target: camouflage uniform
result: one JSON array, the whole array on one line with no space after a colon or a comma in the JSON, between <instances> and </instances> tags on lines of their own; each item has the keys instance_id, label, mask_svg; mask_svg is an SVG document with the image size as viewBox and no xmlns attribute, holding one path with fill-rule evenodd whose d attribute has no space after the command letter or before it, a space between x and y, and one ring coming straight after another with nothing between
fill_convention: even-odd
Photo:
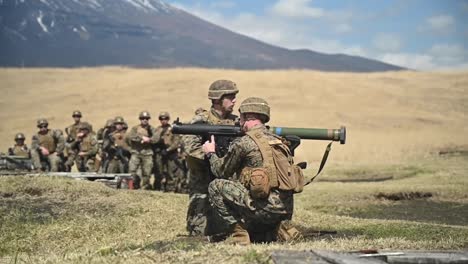
<instances>
[{"instance_id":1,"label":"camouflage uniform","mask_svg":"<svg viewBox=\"0 0 468 264\"><path fill-rule=\"evenodd\" d=\"M81 123L81 121L79 121L65 128L66 139L65 142L65 152L67 159L65 163L66 171L70 171L72 166L74 165L74 162L76 158L76 153L71 148L71 144L75 142L78 131L79 126ZM80 111L74 111L72 115L73 118L78 117L82 118L81 117L82 115Z\"/></svg>"},{"instance_id":2,"label":"camouflage uniform","mask_svg":"<svg viewBox=\"0 0 468 264\"><path fill-rule=\"evenodd\" d=\"M28 158L30 158L30 151L26 144L24 144L25 137L23 133L18 133L15 137L16 144L8 150L9 155L18 156ZM18 143L18 141L23 141L22 145Z\"/></svg>"},{"instance_id":3,"label":"camouflage uniform","mask_svg":"<svg viewBox=\"0 0 468 264\"><path fill-rule=\"evenodd\" d=\"M178 155L177 151L180 145L180 139L179 135L174 135L172 132L172 128L170 124L166 123L161 125L156 128L157 133L161 136L160 140L155 144L155 160L155 189L161 189L164 191L176 191L177 179L181 177L178 174L181 170L177 167ZM163 118L168 121L170 118L169 113L165 112L161 112L159 116L160 121Z\"/></svg>"},{"instance_id":4,"label":"camouflage uniform","mask_svg":"<svg viewBox=\"0 0 468 264\"><path fill-rule=\"evenodd\" d=\"M60 157L63 153L65 145L63 134L61 130L55 130L47 129L46 133L38 133L32 137L31 154L35 168L42 168L41 162L44 161L48 163L50 171L55 172L59 171L60 165L62 161ZM41 152L40 147L46 148L49 152L49 156L43 156ZM41 118L38 122L38 127L41 125L48 125L47 120Z\"/></svg>"},{"instance_id":5,"label":"camouflage uniform","mask_svg":"<svg viewBox=\"0 0 468 264\"><path fill-rule=\"evenodd\" d=\"M226 242L244 245L249 245L251 241L268 242L279 240L288 241L297 238L300 234L298 230L288 224L293 214L293 193L302 191L303 177L299 167L295 166L290 150L283 140L269 131L264 124L270 120L270 107L264 99L251 96L242 102L239 109L241 116L240 124L244 129L248 129L245 136L235 139L224 156L220 157L213 153L213 143L205 143L204 150L208 155L212 171L217 178L209 184L209 196L210 202L220 219L222 231L230 234Z\"/></svg>"},{"instance_id":6,"label":"camouflage uniform","mask_svg":"<svg viewBox=\"0 0 468 264\"><path fill-rule=\"evenodd\" d=\"M83 137L79 137L77 133L77 137L71 145L71 149L77 154L75 160L77 167L80 172L92 172L96 171L95 165L95 161L96 155L98 151L98 142L95 134L91 130L91 126L86 122L82 122L79 127L79 132L83 133L83 130L88 130ZM78 154L84 151L85 155L79 156Z\"/></svg>"},{"instance_id":7,"label":"camouflage uniform","mask_svg":"<svg viewBox=\"0 0 468 264\"><path fill-rule=\"evenodd\" d=\"M211 228L213 220L208 198L208 186L212 178L208 163L203 152L202 147L203 141L208 139L202 139L202 137L193 135L183 135L184 148L186 155L186 160L189 171L189 202L187 216L186 220L187 224L187 231L192 235L203 235L211 233ZM230 114L225 117L220 116L216 110L212 107L209 111L197 109L195 117L191 120L191 124L205 123L215 125L234 125L239 118L235 115ZM226 94L237 94L238 90L234 82L224 80L220 80L213 83L210 87L208 97L210 99L219 99Z\"/></svg>"},{"instance_id":8,"label":"camouflage uniform","mask_svg":"<svg viewBox=\"0 0 468 264\"><path fill-rule=\"evenodd\" d=\"M141 125L134 126L127 135L127 140L130 142L131 156L129 164L129 171L135 179L135 188L151 189L150 182L150 178L153 167L153 152L152 145L159 141L160 138L157 133L154 127L148 124L148 126L144 127L140 124ZM149 143L142 143L143 136L151 138ZM142 173L141 177L137 175L137 169L141 166ZM144 112L142 112L141 117ZM149 118L149 112L148 115Z\"/></svg>"},{"instance_id":9,"label":"camouflage uniform","mask_svg":"<svg viewBox=\"0 0 468 264\"><path fill-rule=\"evenodd\" d=\"M98 141L98 152L96 155L96 164L95 166L97 171L105 170L106 168L106 163L108 160L108 156L106 152L103 149L104 140L113 132L114 128L114 119L108 119L103 127L98 130L96 134L96 137Z\"/></svg>"},{"instance_id":10,"label":"camouflage uniform","mask_svg":"<svg viewBox=\"0 0 468 264\"><path fill-rule=\"evenodd\" d=\"M215 179L209 186L209 197L212 205L223 219L226 226L230 226L239 222L244 222L249 230L256 231L273 229L283 220L290 219L293 212L293 195L292 191L281 191L277 189L272 189L267 199L254 199L250 196L249 191L243 184L238 181L239 176L245 167L256 168L263 166L263 160L262 155L257 145L250 136L246 135L233 141L227 154L221 158L214 154L210 157L211 170L219 179ZM275 140L279 138L268 131L264 125L253 127L252 130L261 130L263 135L269 140ZM234 176L233 180L226 180L226 179Z\"/></svg>"},{"instance_id":11,"label":"camouflage uniform","mask_svg":"<svg viewBox=\"0 0 468 264\"><path fill-rule=\"evenodd\" d=\"M128 166L130 158L130 148L127 143L125 139L126 131L123 129L113 131L109 136L104 139L103 147L104 151L108 154L108 162L106 170L107 173L128 173ZM119 124L123 124L123 118L117 116L115 120L115 125Z\"/></svg>"}]
</instances>

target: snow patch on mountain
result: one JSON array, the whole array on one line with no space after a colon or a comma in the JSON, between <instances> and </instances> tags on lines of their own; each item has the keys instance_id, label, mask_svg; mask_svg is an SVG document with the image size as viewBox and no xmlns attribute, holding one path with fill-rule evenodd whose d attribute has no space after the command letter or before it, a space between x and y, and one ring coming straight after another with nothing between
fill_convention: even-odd
<instances>
[{"instance_id":1,"label":"snow patch on mountain","mask_svg":"<svg viewBox=\"0 0 468 264\"><path fill-rule=\"evenodd\" d=\"M124 0L124 1L138 9L139 9L147 13L152 11L154 12L158 12L160 11L168 13L172 8L172 7L161 1L141 0Z\"/></svg>"},{"instance_id":2,"label":"snow patch on mountain","mask_svg":"<svg viewBox=\"0 0 468 264\"><path fill-rule=\"evenodd\" d=\"M37 17L37 21L38 23L41 27L44 32L49 33L48 29L45 24L44 24L42 20L43 18L43 14L41 10L39 10L39 16Z\"/></svg>"}]
</instances>

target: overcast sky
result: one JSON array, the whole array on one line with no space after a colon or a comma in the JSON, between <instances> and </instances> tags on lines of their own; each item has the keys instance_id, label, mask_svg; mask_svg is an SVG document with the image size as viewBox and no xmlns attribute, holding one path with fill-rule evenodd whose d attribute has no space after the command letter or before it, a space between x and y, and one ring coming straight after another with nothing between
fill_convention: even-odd
<instances>
[{"instance_id":1,"label":"overcast sky","mask_svg":"<svg viewBox=\"0 0 468 264\"><path fill-rule=\"evenodd\" d=\"M204 19L234 31L274 45L294 49L307 49L327 53L341 53L371 58L414 69L423 70L468 69L468 0L440 0L436 1L426 0L403 0L399 1L373 0L263 0L169 0L168 2Z\"/></svg>"}]
</instances>

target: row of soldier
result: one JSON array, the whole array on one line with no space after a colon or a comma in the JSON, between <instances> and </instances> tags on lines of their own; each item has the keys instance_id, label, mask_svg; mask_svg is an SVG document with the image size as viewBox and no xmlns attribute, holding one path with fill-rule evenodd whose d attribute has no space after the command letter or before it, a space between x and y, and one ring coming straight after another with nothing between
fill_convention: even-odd
<instances>
[{"instance_id":1,"label":"row of soldier","mask_svg":"<svg viewBox=\"0 0 468 264\"><path fill-rule=\"evenodd\" d=\"M65 134L59 129L51 129L47 120L42 118L37 121L38 132L33 135L30 150L25 143L26 136L22 133L15 134L15 145L9 149L9 155L21 156L31 158L35 171L69 172L75 164L79 172L120 173L131 173L135 181L134 188L151 189L179 192L186 192L187 184L187 172L182 144L179 136L171 133L170 116L168 112L161 112L159 116L160 126L154 127L148 123L152 115L147 111L142 111L139 115L140 124L127 131L129 126L122 116L107 120L106 124L95 133L91 124L82 120L82 112L73 110L74 123L65 129ZM152 174L154 178L150 180Z\"/></svg>"}]
</instances>

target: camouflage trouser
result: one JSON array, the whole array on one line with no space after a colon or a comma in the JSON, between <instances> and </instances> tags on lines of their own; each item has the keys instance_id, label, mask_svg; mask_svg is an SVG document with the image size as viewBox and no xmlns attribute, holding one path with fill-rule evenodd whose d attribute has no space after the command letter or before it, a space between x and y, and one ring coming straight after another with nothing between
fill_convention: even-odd
<instances>
[{"instance_id":1,"label":"camouflage trouser","mask_svg":"<svg viewBox=\"0 0 468 264\"><path fill-rule=\"evenodd\" d=\"M132 153L129 163L129 172L133 177L135 181L135 188L137 189L141 187L143 189L151 189L150 180L151 173L153 168L153 155L145 155ZM137 171L140 166L142 171L141 176L142 177L138 176Z\"/></svg>"},{"instance_id":2,"label":"camouflage trouser","mask_svg":"<svg viewBox=\"0 0 468 264\"><path fill-rule=\"evenodd\" d=\"M259 208L255 208L252 200L247 189L239 182L223 179L214 179L209 185L209 199L214 210L221 218L224 225L228 227L236 223L244 222L246 225L249 233L260 231L265 231L275 230L279 223L287 217L283 214L277 214L266 211Z\"/></svg>"},{"instance_id":3,"label":"camouflage trouser","mask_svg":"<svg viewBox=\"0 0 468 264\"><path fill-rule=\"evenodd\" d=\"M176 189L175 191L179 193L188 193L188 174L185 162L185 159L180 159L182 158L177 157L177 160L174 160L175 168L176 168L174 174Z\"/></svg>"},{"instance_id":4,"label":"camouflage trouser","mask_svg":"<svg viewBox=\"0 0 468 264\"><path fill-rule=\"evenodd\" d=\"M75 161L79 172L95 172L95 163L94 156L92 157L81 157L77 155L76 156Z\"/></svg>"},{"instance_id":5,"label":"camouflage trouser","mask_svg":"<svg viewBox=\"0 0 468 264\"><path fill-rule=\"evenodd\" d=\"M106 173L129 173L126 170L124 162L116 158L112 158L108 163Z\"/></svg>"},{"instance_id":6,"label":"camouflage trouser","mask_svg":"<svg viewBox=\"0 0 468 264\"><path fill-rule=\"evenodd\" d=\"M69 143L67 143L66 142L65 147L66 160L64 164L65 166L65 170L67 171L71 171L71 169L73 166L74 165L77 154L74 150L72 150Z\"/></svg>"},{"instance_id":7,"label":"camouflage trouser","mask_svg":"<svg viewBox=\"0 0 468 264\"><path fill-rule=\"evenodd\" d=\"M61 159L57 154L58 153L52 153L47 156L41 156L38 151L31 151L31 156L35 168L42 168L42 166L41 161L45 161L49 164L51 173L52 172L58 172L59 170L60 164L62 160Z\"/></svg>"},{"instance_id":8,"label":"camouflage trouser","mask_svg":"<svg viewBox=\"0 0 468 264\"><path fill-rule=\"evenodd\" d=\"M172 192L179 191L184 183L182 182L182 178L184 178L185 173L183 169L180 164L178 157L174 152L171 155L165 156L159 154L155 154L155 188L168 192Z\"/></svg>"},{"instance_id":9,"label":"camouflage trouser","mask_svg":"<svg viewBox=\"0 0 468 264\"><path fill-rule=\"evenodd\" d=\"M187 224L186 228L190 235L205 235L206 233L208 215L210 208L208 197L208 187L210 180L209 172L208 168L209 164L207 164L203 161L189 156L187 159L188 166L190 170L189 189L189 202L187 216L186 220Z\"/></svg>"}]
</instances>

